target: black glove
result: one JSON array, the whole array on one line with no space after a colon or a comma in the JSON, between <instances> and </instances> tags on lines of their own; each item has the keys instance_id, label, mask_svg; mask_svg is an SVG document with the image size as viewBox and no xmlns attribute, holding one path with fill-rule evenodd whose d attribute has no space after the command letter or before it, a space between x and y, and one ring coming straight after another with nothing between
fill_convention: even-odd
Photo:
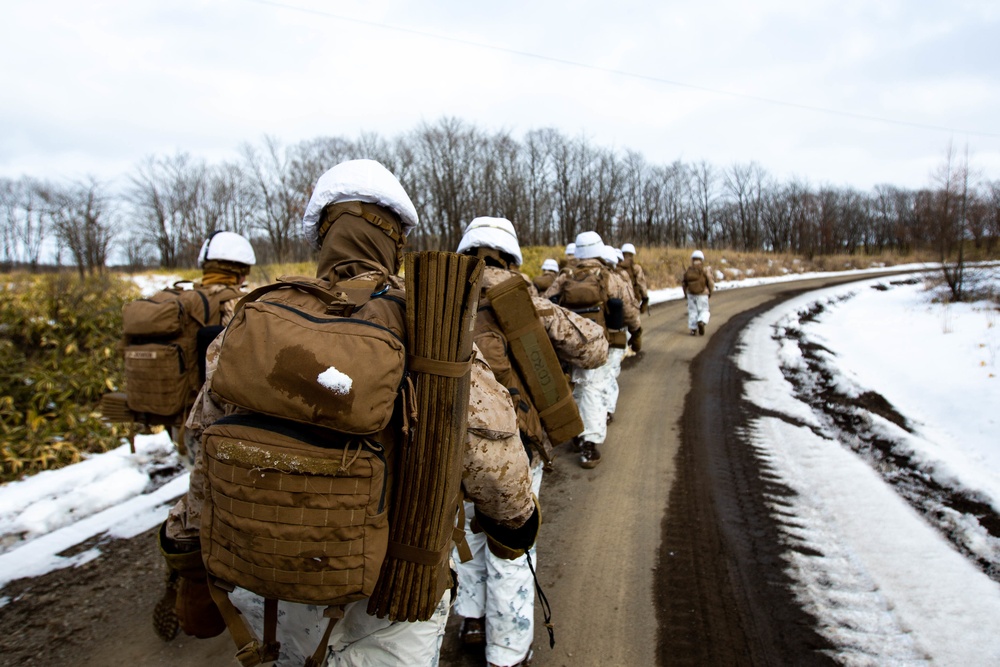
<instances>
[{"instance_id":1,"label":"black glove","mask_svg":"<svg viewBox=\"0 0 1000 667\"><path fill-rule=\"evenodd\" d=\"M514 529L508 528L477 510L473 520L473 532L478 532L477 528L487 535L487 547L495 556L508 560L513 560L521 556L534 545L541 522L541 512L537 497L532 496L535 508L531 516L520 528Z\"/></svg>"},{"instance_id":2,"label":"black glove","mask_svg":"<svg viewBox=\"0 0 1000 667\"><path fill-rule=\"evenodd\" d=\"M642 331L641 327L640 327L630 332L631 336L629 341L629 345L632 350L637 353L641 351L641 339Z\"/></svg>"},{"instance_id":3,"label":"black glove","mask_svg":"<svg viewBox=\"0 0 1000 667\"><path fill-rule=\"evenodd\" d=\"M647 314L649 313L649 301L648 297L643 297L640 303L640 313Z\"/></svg>"}]
</instances>

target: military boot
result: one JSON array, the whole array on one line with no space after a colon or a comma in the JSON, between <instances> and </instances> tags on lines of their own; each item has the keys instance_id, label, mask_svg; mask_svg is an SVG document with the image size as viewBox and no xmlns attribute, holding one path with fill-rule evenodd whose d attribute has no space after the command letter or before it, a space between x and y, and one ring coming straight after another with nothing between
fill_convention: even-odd
<instances>
[{"instance_id":1,"label":"military boot","mask_svg":"<svg viewBox=\"0 0 1000 667\"><path fill-rule=\"evenodd\" d=\"M164 522L158 535L159 547L169 570L167 591L154 611L154 628L160 637L169 641L176 633L174 622L187 634L199 638L209 638L221 634L226 627L220 612L212 599L199 545L176 542L166 536ZM174 615L170 616L166 606L172 598Z\"/></svg>"},{"instance_id":2,"label":"military boot","mask_svg":"<svg viewBox=\"0 0 1000 667\"><path fill-rule=\"evenodd\" d=\"M597 449L597 445L595 443L584 441L582 447L580 458L580 466L586 469L591 469L595 467L599 464L601 456Z\"/></svg>"}]
</instances>

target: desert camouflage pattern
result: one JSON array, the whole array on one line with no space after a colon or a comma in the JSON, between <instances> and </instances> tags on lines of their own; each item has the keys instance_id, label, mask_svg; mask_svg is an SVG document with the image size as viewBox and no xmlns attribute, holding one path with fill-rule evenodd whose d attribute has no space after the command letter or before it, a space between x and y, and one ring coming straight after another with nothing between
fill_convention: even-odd
<instances>
[{"instance_id":1,"label":"desert camouflage pattern","mask_svg":"<svg viewBox=\"0 0 1000 667\"><path fill-rule=\"evenodd\" d=\"M635 261L634 257L626 256L624 261L620 262L618 266L626 271L633 286L633 290L636 298L640 302L648 297L648 283L642 266Z\"/></svg>"},{"instance_id":2,"label":"desert camouflage pattern","mask_svg":"<svg viewBox=\"0 0 1000 667\"><path fill-rule=\"evenodd\" d=\"M463 485L467 499L472 501L479 511L510 527L520 527L532 514L534 507L532 498L530 468L520 437L513 402L509 393L495 378L481 352L476 347L476 357L472 370L467 434L463 468Z\"/></svg>"},{"instance_id":3,"label":"desert camouflage pattern","mask_svg":"<svg viewBox=\"0 0 1000 667\"><path fill-rule=\"evenodd\" d=\"M493 267L485 267L483 281L483 292L507 280L513 275L520 275L529 286L529 291L532 295L532 301L558 357L563 362L581 368L596 368L605 362L608 348L607 341L600 325L554 303L548 299L540 297L528 277L524 274Z\"/></svg>"},{"instance_id":4,"label":"desert camouflage pattern","mask_svg":"<svg viewBox=\"0 0 1000 667\"><path fill-rule=\"evenodd\" d=\"M608 298L619 298L623 301L624 319L627 329L633 330L641 326L638 300L636 300L631 284L618 273L609 269L600 259L593 258L578 261L573 269L560 273L549 288L541 296L546 299L557 297L561 294L563 286L572 274L572 270L578 270L602 267L610 274L611 278L608 282Z\"/></svg>"},{"instance_id":5,"label":"desert camouflage pattern","mask_svg":"<svg viewBox=\"0 0 1000 667\"><path fill-rule=\"evenodd\" d=\"M569 310L540 297L534 297L533 303L559 359L567 364L580 368L596 368L605 363L608 352L608 342L600 325Z\"/></svg>"},{"instance_id":6,"label":"desert camouflage pattern","mask_svg":"<svg viewBox=\"0 0 1000 667\"><path fill-rule=\"evenodd\" d=\"M220 303L220 322L223 326L227 326L235 314L236 305L239 301L239 298L232 298ZM211 296L218 294L226 290L233 290L234 286L223 284L216 284L206 285L198 283L197 287L200 291L204 292ZM237 286L236 289L242 289Z\"/></svg>"}]
</instances>

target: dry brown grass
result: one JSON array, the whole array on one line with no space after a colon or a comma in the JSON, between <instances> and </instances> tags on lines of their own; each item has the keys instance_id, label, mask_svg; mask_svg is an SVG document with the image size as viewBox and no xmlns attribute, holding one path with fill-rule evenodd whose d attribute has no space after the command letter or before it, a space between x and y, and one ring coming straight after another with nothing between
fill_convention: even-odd
<instances>
[{"instance_id":1,"label":"dry brown grass","mask_svg":"<svg viewBox=\"0 0 1000 667\"><path fill-rule=\"evenodd\" d=\"M792 254L778 253L744 253L727 250L709 250L704 251L707 266L724 274L726 280L737 280L749 277L767 277L801 273L862 269L911 263L934 261L929 255L902 255L887 253L878 256L858 255L843 255L817 256L810 259ZM652 247L637 247L636 260L643 267L651 290L678 286L683 272L690 263L691 249ZM530 276L538 275L543 259L550 257L558 260L564 257L562 246L556 247L533 246L521 249L525 259L521 269Z\"/></svg>"}]
</instances>

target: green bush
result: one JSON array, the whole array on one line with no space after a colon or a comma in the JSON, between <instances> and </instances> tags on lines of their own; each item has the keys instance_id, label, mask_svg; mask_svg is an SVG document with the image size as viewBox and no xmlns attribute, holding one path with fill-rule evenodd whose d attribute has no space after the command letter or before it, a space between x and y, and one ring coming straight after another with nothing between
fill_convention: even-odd
<instances>
[{"instance_id":1,"label":"green bush","mask_svg":"<svg viewBox=\"0 0 1000 667\"><path fill-rule=\"evenodd\" d=\"M101 421L97 408L102 393L117 390L123 379L123 364L119 350L122 305L140 295L132 283L117 276L95 276L84 279L70 273L39 276L20 275L0 277L0 432L1 480L8 481L24 474L62 466L79 460L84 453L105 451L118 445L120 435L115 427Z\"/></svg>"}]
</instances>

